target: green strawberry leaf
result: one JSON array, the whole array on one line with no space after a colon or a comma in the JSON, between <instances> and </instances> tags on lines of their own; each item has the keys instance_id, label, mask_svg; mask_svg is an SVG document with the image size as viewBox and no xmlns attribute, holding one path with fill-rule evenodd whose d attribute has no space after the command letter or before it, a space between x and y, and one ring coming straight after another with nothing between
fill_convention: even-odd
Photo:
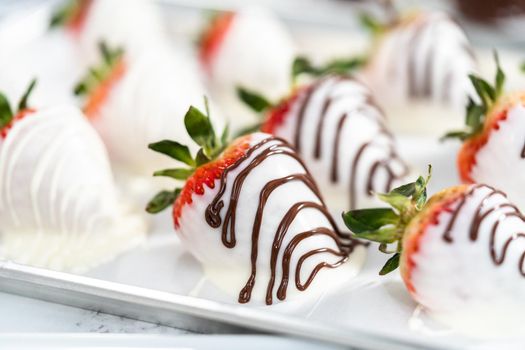
<instances>
[{"instance_id":1,"label":"green strawberry leaf","mask_svg":"<svg viewBox=\"0 0 525 350\"><path fill-rule=\"evenodd\" d=\"M214 138L213 131L212 127L208 117L195 107L191 106L185 116L184 121L186 128L188 133L195 143L204 148L209 146L211 138Z\"/></svg>"},{"instance_id":2,"label":"green strawberry leaf","mask_svg":"<svg viewBox=\"0 0 525 350\"><path fill-rule=\"evenodd\" d=\"M378 19L367 13L361 13L359 17L360 23L362 27L370 32L373 36L377 36L381 34L385 31L386 27L386 25L380 22Z\"/></svg>"},{"instance_id":3,"label":"green strawberry leaf","mask_svg":"<svg viewBox=\"0 0 525 350\"><path fill-rule=\"evenodd\" d=\"M173 191L161 191L148 203L146 207L146 211L151 214L155 214L160 212L167 208L175 202L180 193L181 189L178 188Z\"/></svg>"},{"instance_id":4,"label":"green strawberry leaf","mask_svg":"<svg viewBox=\"0 0 525 350\"><path fill-rule=\"evenodd\" d=\"M8 125L9 125L12 120L14 116L10 105L8 100L4 94L0 93L0 129L2 129Z\"/></svg>"},{"instance_id":5,"label":"green strawberry leaf","mask_svg":"<svg viewBox=\"0 0 525 350\"><path fill-rule=\"evenodd\" d=\"M269 109L273 108L274 106L268 99L261 95L253 91L251 91L243 87L239 86L236 88L238 98L247 106L257 113L260 113Z\"/></svg>"},{"instance_id":6,"label":"green strawberry leaf","mask_svg":"<svg viewBox=\"0 0 525 350\"><path fill-rule=\"evenodd\" d=\"M36 78L35 80L34 78L30 83L29 85L18 104L18 112L22 111L28 108L28 100L37 82Z\"/></svg>"},{"instance_id":7,"label":"green strawberry leaf","mask_svg":"<svg viewBox=\"0 0 525 350\"><path fill-rule=\"evenodd\" d=\"M190 177L193 173L194 169L179 168L176 168L172 169L167 169L154 172L153 176L161 176L170 177L179 180L185 180Z\"/></svg>"},{"instance_id":8,"label":"green strawberry leaf","mask_svg":"<svg viewBox=\"0 0 525 350\"><path fill-rule=\"evenodd\" d=\"M198 152L195 159L196 165L197 167L207 163L211 161L211 160L204 152L203 148L200 148Z\"/></svg>"},{"instance_id":9,"label":"green strawberry leaf","mask_svg":"<svg viewBox=\"0 0 525 350\"><path fill-rule=\"evenodd\" d=\"M399 252L394 254L391 258L389 258L381 270L380 269L379 275L385 275L393 271L398 268L400 260L400 254Z\"/></svg>"},{"instance_id":10,"label":"green strawberry leaf","mask_svg":"<svg viewBox=\"0 0 525 350\"><path fill-rule=\"evenodd\" d=\"M525 61L521 64L521 68L522 72L524 72L525 74Z\"/></svg>"},{"instance_id":11,"label":"green strawberry leaf","mask_svg":"<svg viewBox=\"0 0 525 350\"><path fill-rule=\"evenodd\" d=\"M400 235L397 226L388 225L383 227L382 227L373 231L366 231L359 233L354 233L355 237L361 239L367 240L375 242L388 244L396 242L400 239Z\"/></svg>"},{"instance_id":12,"label":"green strawberry leaf","mask_svg":"<svg viewBox=\"0 0 525 350\"><path fill-rule=\"evenodd\" d=\"M49 27L52 28L62 26L70 20L77 10L79 0L68 0L59 8L52 15L49 23Z\"/></svg>"},{"instance_id":13,"label":"green strawberry leaf","mask_svg":"<svg viewBox=\"0 0 525 350\"><path fill-rule=\"evenodd\" d=\"M222 134L221 135L221 140L220 138L222 148L224 148L229 142L229 136L230 130L229 123L228 123L223 130Z\"/></svg>"},{"instance_id":14,"label":"green strawberry leaf","mask_svg":"<svg viewBox=\"0 0 525 350\"><path fill-rule=\"evenodd\" d=\"M506 77L501 67L498 53L494 49L494 61L495 59L497 69L496 73L495 82L495 100L502 95Z\"/></svg>"},{"instance_id":15,"label":"green strawberry leaf","mask_svg":"<svg viewBox=\"0 0 525 350\"><path fill-rule=\"evenodd\" d=\"M353 210L343 214L343 218L345 225L349 228L356 238L367 240L380 243L379 250L384 253L391 253L388 249L388 244L397 243L396 254L390 258L380 272L381 275L387 274L397 268L402 247L403 236L406 228L414 217L422 210L427 200L427 192L426 188L431 177L431 166L429 165L427 178L420 176L413 182L398 187L385 194L377 194L378 198L391 205L392 208L381 208Z\"/></svg>"},{"instance_id":16,"label":"green strawberry leaf","mask_svg":"<svg viewBox=\"0 0 525 350\"><path fill-rule=\"evenodd\" d=\"M377 230L382 227L389 224L397 224L399 220L399 216L390 208L374 208L370 209L366 209L354 210L343 214L342 217L347 227L355 234L359 234L364 232Z\"/></svg>"},{"instance_id":17,"label":"green strawberry leaf","mask_svg":"<svg viewBox=\"0 0 525 350\"><path fill-rule=\"evenodd\" d=\"M189 148L177 142L169 140L164 140L159 142L149 144L148 147L153 150L160 153L164 154L174 159L184 163L190 166L195 166L195 162L191 155Z\"/></svg>"}]
</instances>

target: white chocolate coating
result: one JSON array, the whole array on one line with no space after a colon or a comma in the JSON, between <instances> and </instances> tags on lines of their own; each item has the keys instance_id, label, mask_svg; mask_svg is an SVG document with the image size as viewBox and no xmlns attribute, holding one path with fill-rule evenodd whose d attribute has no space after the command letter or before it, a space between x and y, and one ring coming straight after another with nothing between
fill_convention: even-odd
<instances>
[{"instance_id":1,"label":"white chocolate coating","mask_svg":"<svg viewBox=\"0 0 525 350\"><path fill-rule=\"evenodd\" d=\"M443 211L438 215L438 224L431 224L420 239L419 250L412 256L415 266L410 278L416 290L414 298L428 309L433 316L461 331L474 334L493 335L523 334L525 327L523 322L525 283L522 258L525 251L525 237L519 237L525 230L525 222L510 205L509 200L503 195L484 185L473 185L463 205L460 198L451 205L451 211ZM448 234L452 242L444 239L447 228L456 212L457 216ZM471 230L477 213L482 216L478 229ZM476 232L477 237L473 239L471 233Z\"/></svg>"},{"instance_id":2,"label":"white chocolate coating","mask_svg":"<svg viewBox=\"0 0 525 350\"><path fill-rule=\"evenodd\" d=\"M193 203L183 206L179 227L177 231L183 243L203 264L208 276L232 297L231 301L236 303L240 291L246 283L250 275L250 258L252 250L252 232L261 190L269 181L293 174L304 174L306 169L294 158L279 154L270 156L252 170L245 180L240 193L236 214L236 245L229 249L221 240L222 225L217 228L210 227L205 220L206 209L218 192L220 181L216 179L214 189L206 188L203 196L193 195ZM301 181L292 181L280 186L271 193L264 209L258 242L257 271L254 287L249 305L264 305L270 273L270 253L278 225L285 215L294 204L303 201L321 202L312 191ZM305 239L299 245L291 257L290 280L285 301L316 295L354 276L361 267L364 255L362 248L357 248L346 263L341 267L333 269L324 268L319 272L311 286L302 293L295 288L294 276L300 256L311 250L324 247L339 250L334 240L325 235L316 235ZM273 292L273 305L281 302L275 294L282 275L281 266L284 248L298 233L321 227L332 228L330 222L321 212L311 208L306 208L298 213L286 234L277 258L276 282ZM327 253L321 253L306 259L301 270L301 276L303 282L318 263L325 261L332 263L341 258ZM220 214L223 221L230 202L233 182L246 166L242 165L227 174L223 208ZM250 155L245 164L251 162L256 156L277 142L271 141ZM267 133L252 134L251 142L252 146L269 137Z\"/></svg>"},{"instance_id":3,"label":"white chocolate coating","mask_svg":"<svg viewBox=\"0 0 525 350\"><path fill-rule=\"evenodd\" d=\"M99 137L77 108L65 106L45 109L16 122L5 139L0 140L0 221L1 253L3 258L22 263L67 271L80 272L113 258L117 254L137 244L145 235L145 224L142 216L130 212L117 196L105 148Z\"/></svg>"},{"instance_id":4,"label":"white chocolate coating","mask_svg":"<svg viewBox=\"0 0 525 350\"><path fill-rule=\"evenodd\" d=\"M236 13L232 23L220 47L212 59L209 69L212 92L230 120L232 128L236 130L248 125L252 125L257 117L238 98L236 94L236 87L241 86L259 93L272 100L278 100L289 91L291 83L291 67L296 53L292 39L286 29L272 13L260 8L246 8Z\"/></svg>"},{"instance_id":5,"label":"white chocolate coating","mask_svg":"<svg viewBox=\"0 0 525 350\"><path fill-rule=\"evenodd\" d=\"M402 184L409 170L407 166L397 155L397 147L394 139L387 129L385 117L371 98L369 90L362 84L352 79L339 76L331 76L317 81L309 90L303 90L293 103L282 124L274 129L274 134L287 140L295 145L319 185L327 205L337 219L343 211L376 206L380 203L371 192L387 192L394 187ZM300 137L300 145L296 144L298 133ZM332 178L335 169L337 179ZM315 155L317 147L320 153ZM371 180L370 189L367 183Z\"/></svg>"},{"instance_id":6,"label":"white chocolate coating","mask_svg":"<svg viewBox=\"0 0 525 350\"><path fill-rule=\"evenodd\" d=\"M479 183L485 183L500 189L506 193L511 201L517 205L521 210L525 210L525 183L523 175L525 172L525 157L521 157L525 146L525 106L518 103L509 109L506 120L499 122L499 129L491 131L488 141L476 154L475 163L471 171L471 176L473 180Z\"/></svg>"}]
</instances>

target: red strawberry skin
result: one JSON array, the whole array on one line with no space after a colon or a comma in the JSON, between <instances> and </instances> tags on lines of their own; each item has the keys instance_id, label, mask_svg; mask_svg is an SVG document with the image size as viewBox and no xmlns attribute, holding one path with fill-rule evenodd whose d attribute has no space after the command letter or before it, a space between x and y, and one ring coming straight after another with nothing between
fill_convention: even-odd
<instances>
[{"instance_id":1,"label":"red strawberry skin","mask_svg":"<svg viewBox=\"0 0 525 350\"><path fill-rule=\"evenodd\" d=\"M33 114L37 111L34 109L28 108L19 112L15 115L10 123L0 130L0 137L4 139L6 138L10 130L11 130L15 123L23 119L29 115Z\"/></svg>"},{"instance_id":2,"label":"red strawberry skin","mask_svg":"<svg viewBox=\"0 0 525 350\"><path fill-rule=\"evenodd\" d=\"M215 181L220 178L224 170L233 164L243 156L245 155L250 146L250 135L238 139L227 148L218 159L200 166L187 180L179 196L173 206L173 218L176 229L179 227L179 220L182 214L182 210L184 206L192 203L196 196L202 196L205 192L206 187L211 189L215 188Z\"/></svg>"}]
</instances>

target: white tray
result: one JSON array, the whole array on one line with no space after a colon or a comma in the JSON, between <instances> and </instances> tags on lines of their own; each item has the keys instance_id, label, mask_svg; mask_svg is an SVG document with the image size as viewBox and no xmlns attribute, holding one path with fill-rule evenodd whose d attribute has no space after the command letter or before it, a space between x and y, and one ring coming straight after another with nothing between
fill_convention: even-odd
<instances>
[{"instance_id":1,"label":"white tray","mask_svg":"<svg viewBox=\"0 0 525 350\"><path fill-rule=\"evenodd\" d=\"M378 277L377 270L386 257L372 249L363 271L354 279L325 295L309 307L285 313L278 307L253 308L248 306L210 301L205 297L218 294L217 289L203 277L200 266L181 246L171 227L169 214L156 218L157 230L143 246L127 253L115 260L90 272L87 276L79 276L19 265L9 262L0 262L0 290L44 300L199 332L236 333L260 331L296 335L344 345L370 349L395 349L418 348L434 349L499 348L503 346L522 348L522 341L501 340L481 341L467 338L434 324L422 314L408 295L396 272L386 277ZM399 139L402 154L424 174L428 163L433 164L434 169L430 192L458 183L454 163L458 143L439 144L434 138L403 137Z\"/></svg>"}]
</instances>

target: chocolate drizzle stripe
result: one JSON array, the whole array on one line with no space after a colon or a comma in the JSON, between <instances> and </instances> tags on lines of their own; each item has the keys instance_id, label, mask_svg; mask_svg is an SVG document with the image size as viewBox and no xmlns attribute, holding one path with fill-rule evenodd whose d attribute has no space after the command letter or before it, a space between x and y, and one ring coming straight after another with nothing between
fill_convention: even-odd
<instances>
[{"instance_id":1,"label":"chocolate drizzle stripe","mask_svg":"<svg viewBox=\"0 0 525 350\"><path fill-rule=\"evenodd\" d=\"M525 158L525 143L522 149L521 154L520 153L521 158Z\"/></svg>"},{"instance_id":2,"label":"chocolate drizzle stripe","mask_svg":"<svg viewBox=\"0 0 525 350\"><path fill-rule=\"evenodd\" d=\"M498 266L503 264L507 255L508 250L513 242L525 238L525 233L521 232L514 233L507 238L501 248L499 254L496 249L496 239L500 223L511 217L515 217L525 222L525 218L516 206L510 203L504 203L489 207L487 202L493 196L498 195L506 197L504 193L486 185L473 185L469 191L462 195L456 208L453 212L449 222L445 229L442 237L445 242L449 243L453 243L452 232L455 227L458 216L468 200L472 198L476 190L485 188L491 191L482 198L475 210L471 224L468 230L470 241L474 242L478 240L481 226L489 217L495 217L490 230L489 245L489 253L494 264ZM524 265L525 259L525 250L521 255L518 264L518 268L521 275L525 277L525 269Z\"/></svg>"},{"instance_id":3,"label":"chocolate drizzle stripe","mask_svg":"<svg viewBox=\"0 0 525 350\"><path fill-rule=\"evenodd\" d=\"M337 183L339 179L338 176L338 160L340 156L339 154L340 142L341 135L343 127L348 115L345 112L340 118L338 122L335 136L334 140L331 167L331 183Z\"/></svg>"},{"instance_id":4,"label":"chocolate drizzle stripe","mask_svg":"<svg viewBox=\"0 0 525 350\"><path fill-rule=\"evenodd\" d=\"M275 281L275 267L283 239L296 216L303 208L314 208L323 214L327 218L332 228L323 227L306 232L322 232L333 238L335 246L340 250L334 253L346 260L349 254L358 243L351 241L343 243L340 240L341 236L321 197L319 190L302 161L287 142L277 137L269 137L253 146L238 160L232 165L225 169L221 175L219 189L216 195L206 209L205 218L210 226L216 228L221 227L221 236L223 244L229 248L234 248L236 243L235 221L238 202L244 182L250 172L271 156L276 155L284 155L297 161L304 168L304 173L295 174L272 180L265 184L259 195L259 201L253 224L251 247L251 275L239 294L239 303L245 303L250 301L252 292L256 282L256 269L259 246L259 237L264 211L267 201L274 190L292 181L299 181L305 184L314 195L318 198L319 202L300 202L292 206L283 217L275 233L271 253L271 277L267 289L266 304L272 304L273 285ZM248 162L233 181L230 196L230 201L222 220L220 214L224 204L223 198L226 190L228 173L246 162ZM330 265L321 263L311 275L309 280L304 285L296 280L296 284L307 288L319 270ZM282 282L280 287L281 295L286 294L286 286L282 287ZM263 149L250 160L255 151L261 149L266 144L267 148ZM284 254L283 259L290 258L293 248L292 248L289 255ZM298 243L303 239L297 240L298 234L291 240ZM276 143L268 145L269 141ZM295 269L300 269L299 264ZM296 274L300 275L300 270Z\"/></svg>"},{"instance_id":5,"label":"chocolate drizzle stripe","mask_svg":"<svg viewBox=\"0 0 525 350\"><path fill-rule=\"evenodd\" d=\"M338 238L334 234L334 232L324 227L320 227L315 229L297 234L288 244L284 252L282 263L282 278L281 283L278 289L277 296L279 300L284 300L286 297L286 292L289 280L291 258L294 250L299 244L301 242L305 239L315 235L327 235L335 240ZM340 260L333 264L329 264L325 262L318 264L310 275L307 281L311 281L322 267L334 267L338 266L347 260L347 255L341 252L336 255L341 256ZM298 270L299 264L296 270L296 286L301 286L300 282L297 278L300 274L300 270ZM309 286L309 282L300 288L303 290ZM309 252L317 252L318 249Z\"/></svg>"},{"instance_id":6,"label":"chocolate drizzle stripe","mask_svg":"<svg viewBox=\"0 0 525 350\"><path fill-rule=\"evenodd\" d=\"M264 209L267 201L274 190L287 183L293 181L299 181L303 183L320 199L320 195L312 178L306 174L295 174L270 181L265 185L260 193L259 202L256 214L252 231L251 265L251 273L249 278L243 289L241 291L239 297L239 302L244 303L248 302L251 297L251 293L255 284L257 259L258 255L258 244ZM286 226L286 230L292 222L288 220L291 216L295 217L297 213L290 208L283 219L289 224ZM274 255L274 251L278 251L281 245L273 245L271 254ZM274 239L280 234L284 235L286 231L282 233L278 229ZM307 206L309 204L314 206L318 203L310 202L306 202ZM267 300L267 304L271 304L271 298ZM275 272L272 268L272 277ZM324 215L329 215L326 211Z\"/></svg>"}]
</instances>

